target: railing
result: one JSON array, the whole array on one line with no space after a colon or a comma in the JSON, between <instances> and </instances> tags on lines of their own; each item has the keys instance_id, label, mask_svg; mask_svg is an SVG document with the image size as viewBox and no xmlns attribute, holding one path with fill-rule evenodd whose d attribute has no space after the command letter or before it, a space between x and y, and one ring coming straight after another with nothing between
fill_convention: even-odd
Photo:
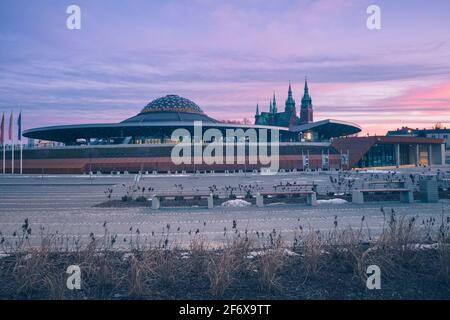
<instances>
[{"instance_id":1,"label":"railing","mask_svg":"<svg viewBox=\"0 0 450 320\"><path fill-rule=\"evenodd\" d=\"M6 144L4 146L0 146L0 151L4 151L3 150L4 147L5 151L11 151L12 149L12 145ZM24 150L29 149L33 149L36 148L25 144L22 144L22 149ZM20 150L20 144L15 144L13 149L17 151Z\"/></svg>"},{"instance_id":2,"label":"railing","mask_svg":"<svg viewBox=\"0 0 450 320\"><path fill-rule=\"evenodd\" d=\"M69 146L61 145L45 145L41 146L37 145L32 146L25 144L21 145L23 150L40 150L51 149L49 150L58 149L73 149L100 148L123 147L136 147L143 148L150 147L171 146L175 145L172 143L161 143L157 144L114 144L80 145L73 145ZM279 142L278 145L281 146L301 146L310 147L314 146L327 147L331 146L329 141L315 141L313 142ZM12 148L11 145L5 144L5 149L11 151ZM15 150L20 150L20 144L15 144ZM0 145L0 152L4 148ZM239 145L239 143L235 142L234 145ZM224 146L227 144L224 142ZM234 144L231 141L230 144ZM267 143L270 145L270 142Z\"/></svg>"}]
</instances>

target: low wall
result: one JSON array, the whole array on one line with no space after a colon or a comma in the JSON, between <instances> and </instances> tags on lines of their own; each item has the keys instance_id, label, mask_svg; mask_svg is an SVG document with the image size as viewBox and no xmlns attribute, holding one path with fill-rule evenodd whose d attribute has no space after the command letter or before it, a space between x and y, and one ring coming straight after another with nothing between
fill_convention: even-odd
<instances>
[{"instance_id":1,"label":"low wall","mask_svg":"<svg viewBox=\"0 0 450 320\"><path fill-rule=\"evenodd\" d=\"M83 147L44 149L31 149L23 151L23 173L38 174L45 174L70 173L75 174L100 171L106 173L117 171L141 172L150 171L166 172L183 171L192 172L198 170L214 170L218 172L228 170L244 170L249 171L266 167L270 165L258 163L252 165L247 157L245 164L233 163L215 164L211 165L203 164L185 164L175 165L170 156L173 145L165 146L115 146ZM340 155L328 146L310 146L289 144L280 146L279 169L292 169L303 170L302 154L309 155L309 169L337 169L340 167ZM325 168L322 165L322 154L329 154L329 166ZM19 152L15 152L15 173L19 172ZM6 163L7 172L11 172L11 154L9 153Z\"/></svg>"}]
</instances>

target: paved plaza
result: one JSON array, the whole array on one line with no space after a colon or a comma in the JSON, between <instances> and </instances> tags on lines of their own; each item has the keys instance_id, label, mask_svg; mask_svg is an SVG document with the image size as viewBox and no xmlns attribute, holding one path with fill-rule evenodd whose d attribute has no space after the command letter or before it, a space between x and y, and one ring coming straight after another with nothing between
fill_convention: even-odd
<instances>
[{"instance_id":1,"label":"paved plaza","mask_svg":"<svg viewBox=\"0 0 450 320\"><path fill-rule=\"evenodd\" d=\"M211 210L201 207L165 208L155 211L149 207L95 207L106 200L105 189L114 188L112 199L119 199L127 186L135 184L136 176L131 174L118 176L101 175L59 176L0 176L0 231L6 237L10 237L16 230L19 234L23 223L28 218L32 230L30 245L40 245L41 233L64 235L70 237L79 237L86 242L92 234L100 238L105 232L105 221L109 233L117 236L119 240L128 237L138 229L141 241L147 243L156 243L169 232L171 240L182 245L188 244L192 238L200 234L213 243L220 243L233 234L233 220L240 232L268 234L274 230L289 241L302 232L311 229L327 232L333 230L336 216L339 228L353 227L359 228L363 225L364 232L373 237L379 234L385 224L381 207L389 214L393 208L397 215L417 216L420 221L433 217L440 220L442 213L450 216L450 199L442 199L437 203L423 203L417 200L412 204L396 202L370 202L360 205L350 203L338 204L321 204L315 207L310 207L305 204L289 204L277 203L260 208L253 206L242 208L226 208L218 206ZM204 189L212 185L223 186L245 184L273 185L293 181L300 183L314 182L319 186L318 193L325 193L336 188L330 185L330 176L337 177L337 173L282 173L274 176L263 176L255 174L171 175L142 175L137 185L154 188L156 190L172 190L180 185L189 190ZM386 177L386 172L371 171L364 173L352 173L344 178L364 181ZM409 169L396 174L412 175L436 172L423 169ZM118 240L119 246L124 245Z\"/></svg>"}]
</instances>

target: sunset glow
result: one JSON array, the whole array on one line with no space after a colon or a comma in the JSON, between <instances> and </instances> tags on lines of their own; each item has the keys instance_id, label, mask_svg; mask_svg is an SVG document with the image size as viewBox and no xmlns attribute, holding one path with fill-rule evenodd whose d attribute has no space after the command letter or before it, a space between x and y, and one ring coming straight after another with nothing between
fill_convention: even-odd
<instances>
[{"instance_id":1,"label":"sunset glow","mask_svg":"<svg viewBox=\"0 0 450 320\"><path fill-rule=\"evenodd\" d=\"M292 84L296 104L301 97L304 77L308 76L316 119L336 118L357 123L363 127L363 134L385 134L387 130L403 126L430 127L439 122L450 127L450 41L448 37L450 5L448 1L433 1L433 7L426 1L377 1L382 10L382 30L370 31L366 28L366 9L371 1L277 1L229 1L225 3L204 0L192 1L134 1L125 5L122 1L77 1L83 12L82 30L68 31L65 25L67 1L40 1L39 5L22 0L2 0L0 5L0 112L23 110L24 128L69 123L117 122L134 114L152 99L168 94L179 94L195 101L212 117L225 120L253 119L256 102L264 112L274 91L280 104L284 106L289 80Z\"/></svg>"}]
</instances>

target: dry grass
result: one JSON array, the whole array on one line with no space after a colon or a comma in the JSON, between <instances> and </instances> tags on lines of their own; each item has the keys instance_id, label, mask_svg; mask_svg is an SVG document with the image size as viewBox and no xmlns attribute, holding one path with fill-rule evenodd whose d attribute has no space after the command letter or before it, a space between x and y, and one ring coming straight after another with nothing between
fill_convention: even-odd
<instances>
[{"instance_id":1,"label":"dry grass","mask_svg":"<svg viewBox=\"0 0 450 320\"><path fill-rule=\"evenodd\" d=\"M188 258L190 254L190 271L197 274L203 272L206 268L206 258L208 250L208 243L205 237L199 236L201 237L195 237L190 241L189 248L188 252L185 252L185 257Z\"/></svg>"},{"instance_id":2,"label":"dry grass","mask_svg":"<svg viewBox=\"0 0 450 320\"><path fill-rule=\"evenodd\" d=\"M439 269L438 275L442 280L444 282L449 285L450 285L450 247L449 243L447 243L439 242L437 250L438 254L439 264L440 268Z\"/></svg>"},{"instance_id":3,"label":"dry grass","mask_svg":"<svg viewBox=\"0 0 450 320\"><path fill-rule=\"evenodd\" d=\"M325 243L322 238L319 231L311 230L306 236L303 241L304 255L304 259L307 273L311 276L314 276L318 272L319 268L319 260L323 250Z\"/></svg>"},{"instance_id":4,"label":"dry grass","mask_svg":"<svg viewBox=\"0 0 450 320\"><path fill-rule=\"evenodd\" d=\"M213 247L200 232L192 237L188 249L179 250L168 242L170 226L157 245L146 247L140 244L135 230L130 231L129 250L119 251L114 248L115 237L109 234L106 224L104 237L97 238L93 235L88 243L83 245L77 241L54 235L43 235L40 248L27 247L27 228L6 245L4 240L2 250L10 256L0 258L0 298L43 299L69 299L86 297L99 299L124 298L132 299L185 297L218 298L230 298L243 296L254 298L260 296L282 296L291 290L290 286L302 286L328 284L336 270L346 277L355 292L365 292L366 270L368 265L375 264L382 267L384 278L392 282L399 281L403 289L405 279L413 279L426 291L428 284L422 284L424 277L436 287L436 294L450 293L450 220L443 215L435 232L431 232L427 223L418 224L416 218L397 217L393 211L385 221L385 227L379 237L371 240L362 220L361 227L356 229L348 227L342 230L336 228L328 236L313 229L301 234L294 245L287 242L274 230L268 235L239 232L235 227L222 248ZM82 292L69 291L66 287L66 267L73 264L79 265L82 271ZM68 250L69 242L73 246Z\"/></svg>"},{"instance_id":5,"label":"dry grass","mask_svg":"<svg viewBox=\"0 0 450 320\"><path fill-rule=\"evenodd\" d=\"M280 270L283 266L285 260L284 249L281 247L272 250L268 250L261 256L260 263L260 279L261 289L270 291L276 288L280 290L281 286L278 280Z\"/></svg>"},{"instance_id":6,"label":"dry grass","mask_svg":"<svg viewBox=\"0 0 450 320\"><path fill-rule=\"evenodd\" d=\"M228 288L232 285L237 273L243 273L253 269L253 264L246 258L253 247L254 241L246 237L237 236L230 241L223 249L217 252L217 254L206 254L209 256L207 268L207 275L210 282L210 292L215 297L221 297Z\"/></svg>"},{"instance_id":7,"label":"dry grass","mask_svg":"<svg viewBox=\"0 0 450 320\"><path fill-rule=\"evenodd\" d=\"M419 241L419 234L415 228L417 220L417 217L409 217L405 216L397 217L396 213L392 209L389 219L387 228L384 229L381 235L378 240L378 246L387 247L395 250L400 252L405 250L410 244Z\"/></svg>"},{"instance_id":8,"label":"dry grass","mask_svg":"<svg viewBox=\"0 0 450 320\"><path fill-rule=\"evenodd\" d=\"M210 283L210 291L213 297L222 297L225 291L232 283L234 279L234 275L237 269L237 266L235 262L233 253L231 249L227 248L220 253L216 255L210 255L209 261L207 269L207 273Z\"/></svg>"},{"instance_id":9,"label":"dry grass","mask_svg":"<svg viewBox=\"0 0 450 320\"><path fill-rule=\"evenodd\" d=\"M152 251L145 251L143 252L135 252L128 256L130 257L124 256L123 260L124 259L128 259L129 264L128 291L128 296L132 298L143 298L145 294L151 287L152 281L157 277L156 272L158 260L155 256Z\"/></svg>"},{"instance_id":10,"label":"dry grass","mask_svg":"<svg viewBox=\"0 0 450 320\"><path fill-rule=\"evenodd\" d=\"M441 222L439 228L437 253L438 251L439 263L440 267L439 270L438 275L445 283L450 284L450 216L445 217L444 210L443 208L441 216Z\"/></svg>"}]
</instances>

